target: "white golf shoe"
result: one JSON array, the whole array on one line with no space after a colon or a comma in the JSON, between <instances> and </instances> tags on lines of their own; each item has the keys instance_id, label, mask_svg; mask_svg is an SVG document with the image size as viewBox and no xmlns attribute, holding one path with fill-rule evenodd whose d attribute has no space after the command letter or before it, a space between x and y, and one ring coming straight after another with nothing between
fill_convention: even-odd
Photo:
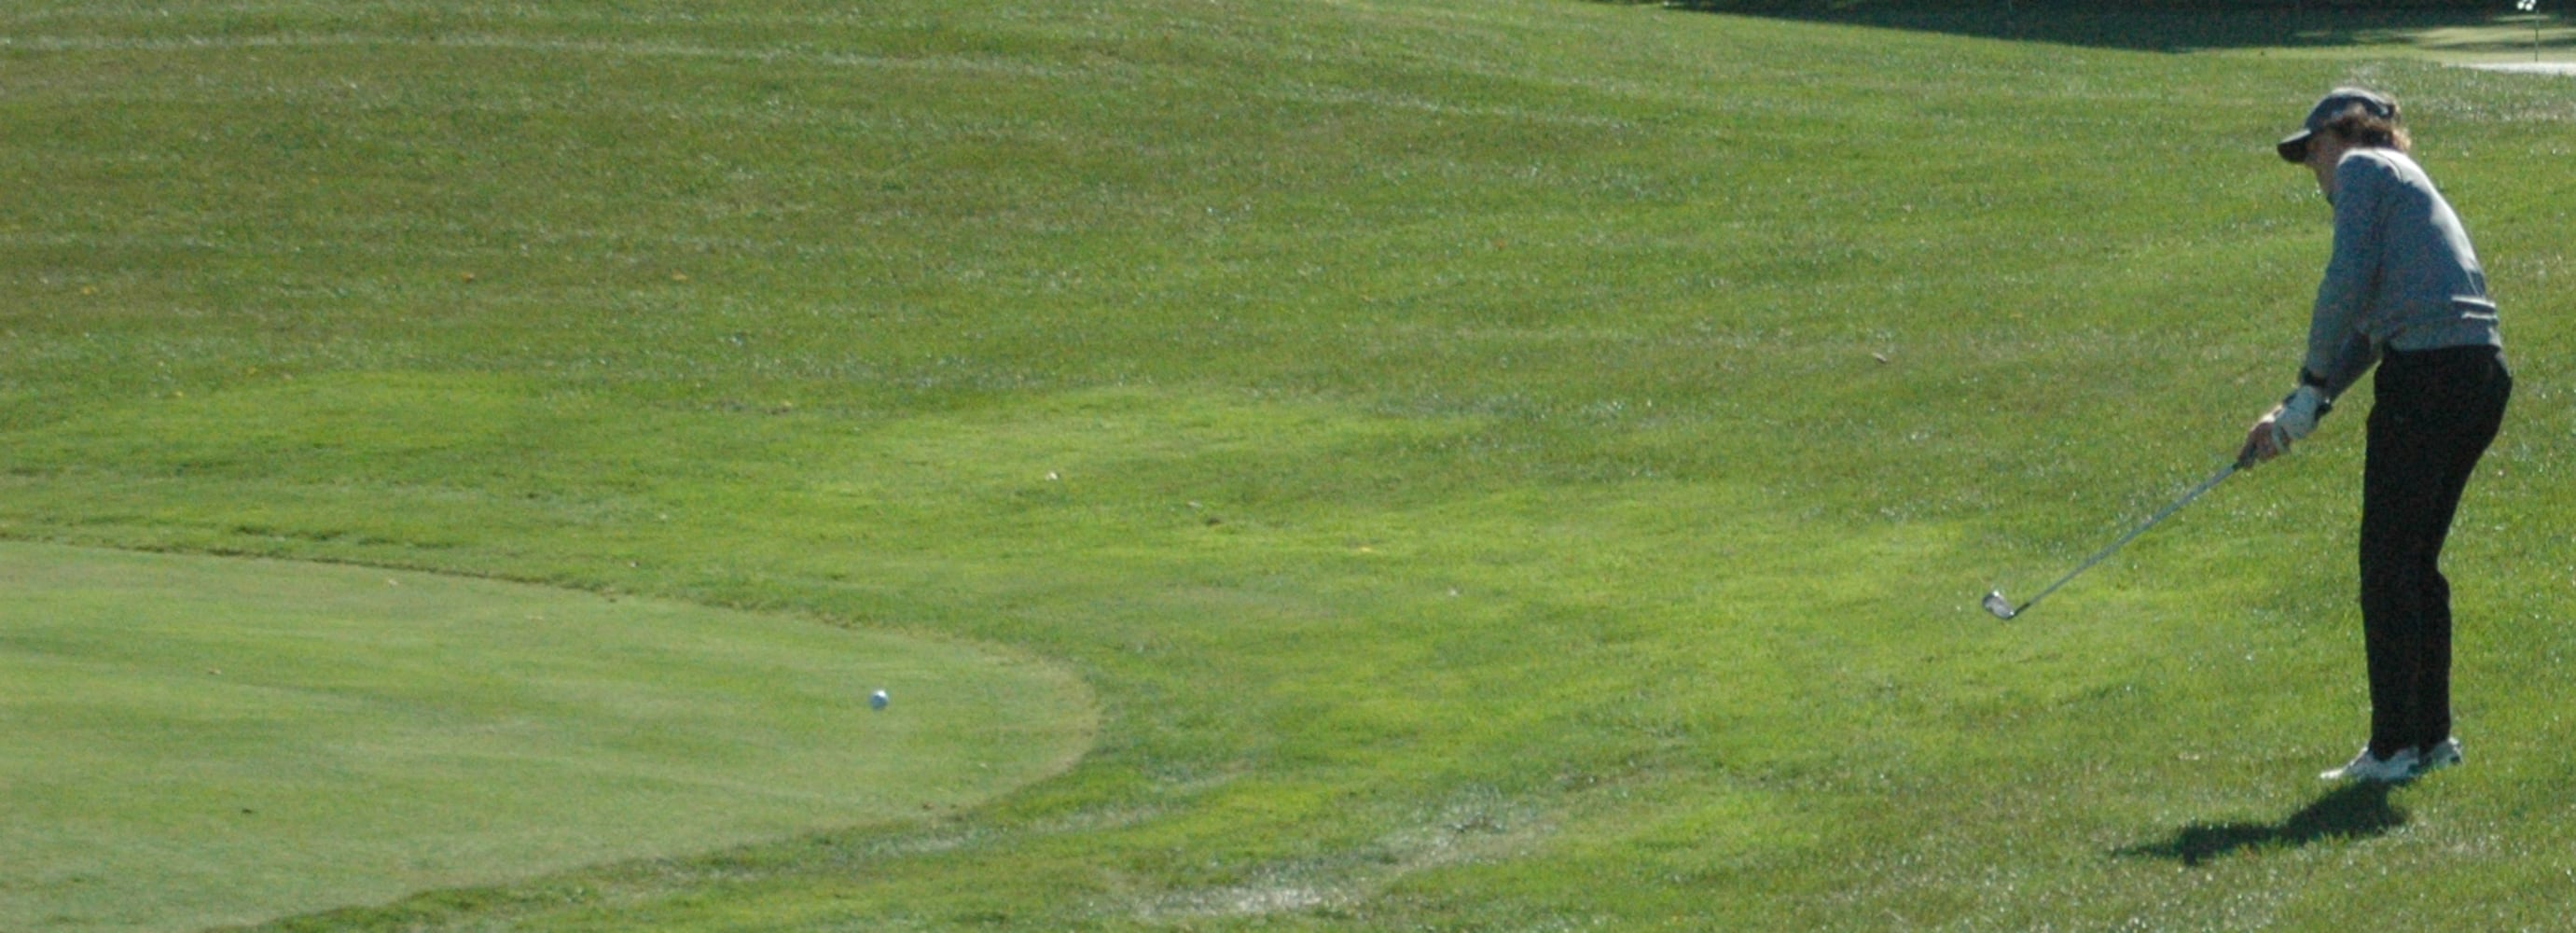
<instances>
[{"instance_id":1,"label":"white golf shoe","mask_svg":"<svg viewBox=\"0 0 2576 933\"><path fill-rule=\"evenodd\" d=\"M2459 740L2455 736L2427 747L2419 755L2420 765L2417 773L2421 774L2463 763L2463 756Z\"/></svg>"},{"instance_id":2,"label":"white golf shoe","mask_svg":"<svg viewBox=\"0 0 2576 933\"><path fill-rule=\"evenodd\" d=\"M2419 775L2423 769L2422 761L2415 749L2403 749L2384 759L2377 757L2365 746L2358 755L2344 766L2321 773L2319 777L2324 780L2393 783L2408 781Z\"/></svg>"}]
</instances>

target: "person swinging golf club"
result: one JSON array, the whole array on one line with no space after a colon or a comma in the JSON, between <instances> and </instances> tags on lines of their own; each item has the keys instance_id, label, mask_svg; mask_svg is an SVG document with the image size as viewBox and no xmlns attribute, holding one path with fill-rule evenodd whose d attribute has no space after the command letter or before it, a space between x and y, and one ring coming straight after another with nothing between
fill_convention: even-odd
<instances>
[{"instance_id":1,"label":"person swinging golf club","mask_svg":"<svg viewBox=\"0 0 2576 933\"><path fill-rule=\"evenodd\" d=\"M2301 129L2276 144L2281 159L2310 168L2333 212L2332 252L2315 298L2303 364L2291 395L2254 422L2238 459L2251 466L2278 457L2312 432L2340 395L2375 365L2373 404L2367 418L2359 570L2371 716L2369 741L2351 761L2320 776L2329 780L2398 782L2462 761L2461 746L2451 732L2450 681L2453 617L2439 556L2467 483L2497 433L2513 386L2502 351L2497 308L2488 296L2484 274L2458 217L2416 161L2395 100L2373 90L2341 87L2313 106Z\"/></svg>"}]
</instances>

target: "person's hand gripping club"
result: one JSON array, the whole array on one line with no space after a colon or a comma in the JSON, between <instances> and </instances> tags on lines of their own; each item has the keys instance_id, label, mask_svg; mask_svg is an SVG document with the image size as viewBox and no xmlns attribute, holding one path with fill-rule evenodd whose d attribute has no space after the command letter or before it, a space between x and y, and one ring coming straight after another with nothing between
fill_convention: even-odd
<instances>
[{"instance_id":1,"label":"person's hand gripping club","mask_svg":"<svg viewBox=\"0 0 2576 933\"><path fill-rule=\"evenodd\" d=\"M2292 445L2313 431L2321 417L2331 410L2332 403L2317 386L2303 383L2282 402L2255 422L2249 430L2244 444L2238 456L2239 466L2248 466L2272 459L2287 452Z\"/></svg>"}]
</instances>

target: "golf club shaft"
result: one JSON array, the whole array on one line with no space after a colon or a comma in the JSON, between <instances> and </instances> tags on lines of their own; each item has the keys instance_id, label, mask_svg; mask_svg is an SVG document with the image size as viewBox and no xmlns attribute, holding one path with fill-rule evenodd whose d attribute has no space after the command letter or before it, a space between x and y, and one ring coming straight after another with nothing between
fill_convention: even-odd
<instances>
[{"instance_id":1,"label":"golf club shaft","mask_svg":"<svg viewBox=\"0 0 2576 933\"><path fill-rule=\"evenodd\" d=\"M2112 554L2231 475L2244 465L2244 461L2240 460L2228 464L2142 523L2021 604L2013 612L2017 615Z\"/></svg>"}]
</instances>

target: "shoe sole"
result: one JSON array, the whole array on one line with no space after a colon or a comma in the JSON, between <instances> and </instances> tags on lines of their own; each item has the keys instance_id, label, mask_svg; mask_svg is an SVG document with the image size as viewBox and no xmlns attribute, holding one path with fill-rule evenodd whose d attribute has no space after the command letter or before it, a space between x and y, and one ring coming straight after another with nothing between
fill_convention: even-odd
<instances>
[{"instance_id":1,"label":"shoe sole","mask_svg":"<svg viewBox=\"0 0 2576 933\"><path fill-rule=\"evenodd\" d=\"M2423 775L2425 771L2418 769L2399 775L2345 775L2340 770L2325 772L2319 775L2320 780L2336 782L2399 784L2410 782Z\"/></svg>"},{"instance_id":2,"label":"shoe sole","mask_svg":"<svg viewBox=\"0 0 2576 933\"><path fill-rule=\"evenodd\" d=\"M2411 781L2434 769L2420 758L2410 762L2401 770L2391 773L2358 773L2352 764L2318 774L2321 780L2332 781L2365 782L2389 784L2401 784Z\"/></svg>"}]
</instances>

